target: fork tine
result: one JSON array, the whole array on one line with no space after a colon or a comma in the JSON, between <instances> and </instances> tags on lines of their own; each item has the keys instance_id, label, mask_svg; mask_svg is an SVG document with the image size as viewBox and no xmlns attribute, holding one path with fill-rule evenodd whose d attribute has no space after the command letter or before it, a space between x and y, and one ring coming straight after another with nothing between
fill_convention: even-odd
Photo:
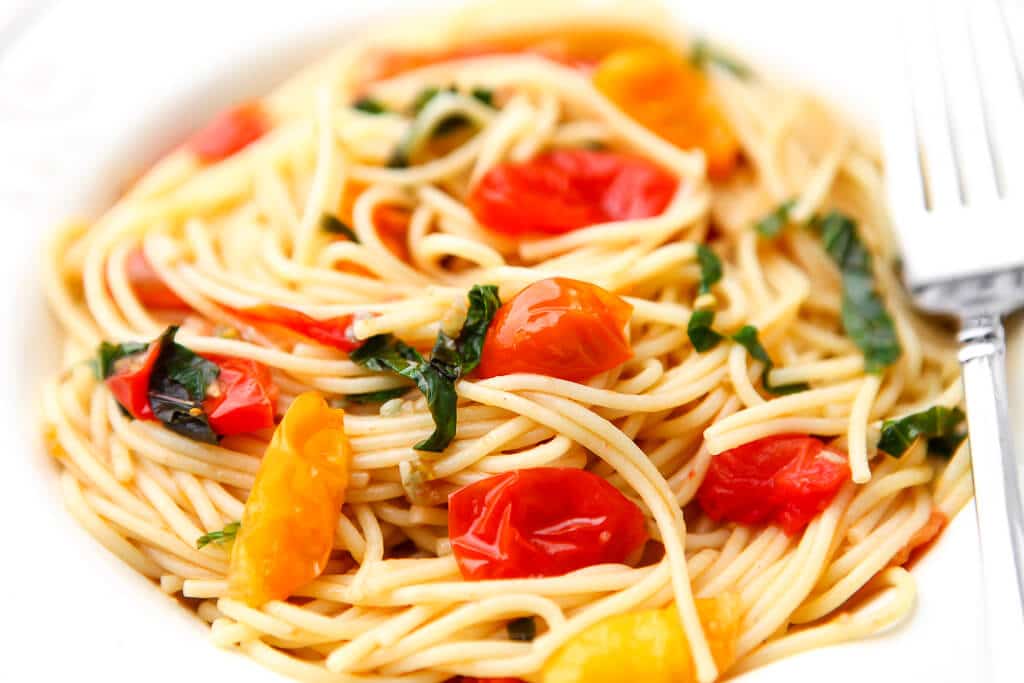
<instances>
[{"instance_id":1,"label":"fork tine","mask_svg":"<svg viewBox=\"0 0 1024 683\"><path fill-rule=\"evenodd\" d=\"M1015 60L1009 41L1008 29L996 0L973 0L970 23L978 60L978 70L985 99L990 135L1005 196L1024 196L1024 95Z\"/></svg>"}]
</instances>

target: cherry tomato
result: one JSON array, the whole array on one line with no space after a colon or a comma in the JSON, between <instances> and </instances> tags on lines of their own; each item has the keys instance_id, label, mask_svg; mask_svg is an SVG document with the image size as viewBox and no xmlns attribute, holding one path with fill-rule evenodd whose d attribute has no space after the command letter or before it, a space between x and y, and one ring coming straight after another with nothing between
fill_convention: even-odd
<instances>
[{"instance_id":1,"label":"cherry tomato","mask_svg":"<svg viewBox=\"0 0 1024 683\"><path fill-rule=\"evenodd\" d=\"M270 124L259 102L248 102L223 112L211 120L205 127L194 134L185 145L196 154L202 162L209 163L219 161L236 153L264 135L270 128Z\"/></svg>"},{"instance_id":2,"label":"cherry tomato","mask_svg":"<svg viewBox=\"0 0 1024 683\"><path fill-rule=\"evenodd\" d=\"M452 548L463 577L468 580L556 576L595 564L623 562L642 547L647 538L643 513L637 506L603 478L583 470L554 468L536 468L503 473L461 488L449 497L448 522Z\"/></svg>"},{"instance_id":3,"label":"cherry tomato","mask_svg":"<svg viewBox=\"0 0 1024 683\"><path fill-rule=\"evenodd\" d=\"M144 306L161 309L176 309L189 308L188 304L164 283L146 257L141 245L129 252L126 258L126 264L127 278L134 292Z\"/></svg>"},{"instance_id":4,"label":"cherry tomato","mask_svg":"<svg viewBox=\"0 0 1024 683\"><path fill-rule=\"evenodd\" d=\"M697 493L697 501L708 516L715 521L725 520L745 524L778 524L790 535L800 532L829 504L850 476L847 456L828 449L821 440L805 435L778 435L764 438L721 453L712 459L707 473Z\"/></svg>"},{"instance_id":5,"label":"cherry tomato","mask_svg":"<svg viewBox=\"0 0 1024 683\"><path fill-rule=\"evenodd\" d=\"M348 352L357 348L362 343L356 339L352 330L353 315L345 315L323 320L316 319L299 312L284 307L272 305L262 305L233 312L239 316L250 321L272 323L286 328L326 346Z\"/></svg>"},{"instance_id":6,"label":"cherry tomato","mask_svg":"<svg viewBox=\"0 0 1024 683\"><path fill-rule=\"evenodd\" d=\"M136 419L145 420L156 419L149 403L149 385L152 372L161 350L163 344L157 340L149 344L146 350L116 361L113 374L105 380L106 385L120 405Z\"/></svg>"},{"instance_id":7,"label":"cherry tomato","mask_svg":"<svg viewBox=\"0 0 1024 683\"><path fill-rule=\"evenodd\" d=\"M580 149L562 149L544 153L524 163L510 162L499 164L487 172L470 194L468 204L478 221L493 231L512 236L532 234L561 234L598 223L648 217L661 214L677 189L677 179L653 163L637 156L611 152Z\"/></svg>"},{"instance_id":8,"label":"cherry tomato","mask_svg":"<svg viewBox=\"0 0 1024 683\"><path fill-rule=\"evenodd\" d=\"M481 678L462 676L452 680L452 683L524 683L521 679L508 677L492 678Z\"/></svg>"},{"instance_id":9,"label":"cherry tomato","mask_svg":"<svg viewBox=\"0 0 1024 683\"><path fill-rule=\"evenodd\" d=\"M394 255L401 260L408 262L410 257L406 239L411 216L410 211L402 207L390 205L378 205L373 212L374 225L381 240L387 249Z\"/></svg>"},{"instance_id":10,"label":"cherry tomato","mask_svg":"<svg viewBox=\"0 0 1024 683\"><path fill-rule=\"evenodd\" d=\"M266 450L247 500L238 533L233 545L228 577L229 595L257 607L268 601L284 599L317 577L327 566L348 483L351 446L344 430L344 411L330 408L318 393L308 392L297 397L289 407Z\"/></svg>"},{"instance_id":11,"label":"cherry tomato","mask_svg":"<svg viewBox=\"0 0 1024 683\"><path fill-rule=\"evenodd\" d=\"M516 373L534 373L579 382L616 367L633 356L625 332L633 307L617 296L595 285L565 278L553 278L532 283L499 308L485 338L478 374L484 378Z\"/></svg>"},{"instance_id":12,"label":"cherry tomato","mask_svg":"<svg viewBox=\"0 0 1024 683\"><path fill-rule=\"evenodd\" d=\"M648 46L617 51L607 56L599 65L594 75L595 86L628 115L669 142L683 149L699 148L706 154L709 176L714 179L725 179L737 165L740 149L738 139L721 110L705 74L674 51Z\"/></svg>"},{"instance_id":13,"label":"cherry tomato","mask_svg":"<svg viewBox=\"0 0 1024 683\"><path fill-rule=\"evenodd\" d=\"M230 357L211 356L207 358L217 364L221 372L212 386L208 388L203 408L207 415L211 428L221 436L258 431L274 426L279 391L271 376L270 370L262 364L252 360Z\"/></svg>"}]
</instances>

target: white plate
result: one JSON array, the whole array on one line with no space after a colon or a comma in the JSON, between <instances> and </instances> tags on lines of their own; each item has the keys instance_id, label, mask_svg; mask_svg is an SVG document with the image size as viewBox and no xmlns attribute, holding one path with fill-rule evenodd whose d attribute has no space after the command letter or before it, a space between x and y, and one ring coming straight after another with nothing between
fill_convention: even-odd
<instances>
[{"instance_id":1,"label":"white plate","mask_svg":"<svg viewBox=\"0 0 1024 683\"><path fill-rule=\"evenodd\" d=\"M0 518L3 522L0 583L5 654L0 659L0 679L14 681L63 680L147 681L222 680L281 681L255 664L210 646L199 620L103 550L63 511L53 466L40 449L35 413L40 377L56 369L56 328L45 307L39 284L38 252L41 236L68 215L93 215L112 200L119 184L221 107L244 96L261 93L306 60L344 37L345 27L367 15L415 5L419 10L436 8L438 3L376 0L372 3L303 0L281 3L188 0L138 3L97 0L88 3L64 2L48 10L0 62L0 216L5 243L0 255L3 301L0 318L0 357L9 376L0 395L0 423L7 447L0 475ZM919 590L918 608L909 622L880 637L808 653L757 671L742 680L750 683L791 682L795 680L974 681L978 595L975 533L972 507L954 521L936 548L915 569ZM673 4L686 25L739 48L760 63L796 76L869 121L874 119L877 73L887 65L878 34L884 7L878 4L777 0L770 2L719 1Z\"/></svg>"}]
</instances>

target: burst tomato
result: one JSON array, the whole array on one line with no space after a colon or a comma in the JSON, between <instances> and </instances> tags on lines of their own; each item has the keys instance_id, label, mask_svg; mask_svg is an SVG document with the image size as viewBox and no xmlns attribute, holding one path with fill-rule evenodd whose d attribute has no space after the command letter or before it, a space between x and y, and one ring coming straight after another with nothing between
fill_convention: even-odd
<instances>
[{"instance_id":1,"label":"burst tomato","mask_svg":"<svg viewBox=\"0 0 1024 683\"><path fill-rule=\"evenodd\" d=\"M223 112L212 119L205 127L194 134L185 146L198 156L201 161L208 163L219 161L236 153L264 135L269 130L270 126L267 116L258 102L248 102Z\"/></svg>"},{"instance_id":2,"label":"burst tomato","mask_svg":"<svg viewBox=\"0 0 1024 683\"><path fill-rule=\"evenodd\" d=\"M847 457L828 449L819 439L803 435L778 435L757 440L719 454L712 459L707 473L697 493L697 501L708 516L715 521L725 520L745 524L777 524L791 535L799 532L827 507L850 475Z\"/></svg>"},{"instance_id":3,"label":"burst tomato","mask_svg":"<svg viewBox=\"0 0 1024 683\"><path fill-rule=\"evenodd\" d=\"M643 513L637 506L603 478L582 470L554 468L536 468L503 473L461 488L449 497L448 523L453 553L464 578L470 580L554 576L596 564L623 562L642 547L647 538Z\"/></svg>"},{"instance_id":4,"label":"burst tomato","mask_svg":"<svg viewBox=\"0 0 1024 683\"><path fill-rule=\"evenodd\" d=\"M618 153L580 149L563 149L544 153L524 163L510 162L499 164L487 172L469 196L468 205L479 222L493 231L512 236L531 234L560 234L598 223L648 217L660 214L669 203L677 187L677 179L657 165L640 157Z\"/></svg>"},{"instance_id":5,"label":"burst tomato","mask_svg":"<svg viewBox=\"0 0 1024 683\"><path fill-rule=\"evenodd\" d=\"M212 386L207 389L207 397L203 405L211 427L217 434L223 436L256 431L274 426L279 391L267 367L253 360L230 357L208 356L210 360L218 365L220 373Z\"/></svg>"},{"instance_id":6,"label":"burst tomato","mask_svg":"<svg viewBox=\"0 0 1024 683\"><path fill-rule=\"evenodd\" d=\"M714 179L722 179L728 176L736 166L740 149L738 140L721 110L705 75L675 52L657 47L641 47L616 51L601 61L594 75L595 86L628 115L669 142L683 149L700 148L706 156L709 176Z\"/></svg>"},{"instance_id":7,"label":"burst tomato","mask_svg":"<svg viewBox=\"0 0 1024 683\"><path fill-rule=\"evenodd\" d=\"M582 381L621 364L633 356L624 330L631 316L632 306L613 294L595 285L565 278L552 278L533 283L499 308L486 335L478 373L483 378L516 373L535 373L575 381Z\"/></svg>"},{"instance_id":8,"label":"burst tomato","mask_svg":"<svg viewBox=\"0 0 1024 683\"><path fill-rule=\"evenodd\" d=\"M119 404L135 418L141 420L156 419L149 403L149 383L152 372L161 350L162 345L159 340L151 343L147 349L133 355L122 358L115 363L113 373L105 381L108 388Z\"/></svg>"},{"instance_id":9,"label":"burst tomato","mask_svg":"<svg viewBox=\"0 0 1024 683\"><path fill-rule=\"evenodd\" d=\"M161 309L188 308L188 304L164 283L146 257L142 247L137 247L128 253L126 260L127 279L138 299L144 306Z\"/></svg>"},{"instance_id":10,"label":"burst tomato","mask_svg":"<svg viewBox=\"0 0 1024 683\"><path fill-rule=\"evenodd\" d=\"M353 316L347 315L321 320L316 319L297 311L274 305L262 305L233 312L237 315L251 322L264 322L279 325L324 345L347 352L359 347L361 342L356 339L352 330Z\"/></svg>"}]
</instances>

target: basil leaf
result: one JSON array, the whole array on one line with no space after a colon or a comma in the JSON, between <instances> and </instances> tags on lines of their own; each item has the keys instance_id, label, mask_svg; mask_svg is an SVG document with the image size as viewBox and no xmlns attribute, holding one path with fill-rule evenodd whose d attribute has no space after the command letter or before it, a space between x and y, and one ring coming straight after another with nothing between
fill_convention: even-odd
<instances>
[{"instance_id":1,"label":"basil leaf","mask_svg":"<svg viewBox=\"0 0 1024 683\"><path fill-rule=\"evenodd\" d=\"M240 527L240 522L233 522L226 525L222 530L206 533L199 537L196 542L197 548L200 549L212 543L221 544L234 540Z\"/></svg>"},{"instance_id":2,"label":"basil leaf","mask_svg":"<svg viewBox=\"0 0 1024 683\"><path fill-rule=\"evenodd\" d=\"M842 272L842 321L845 332L863 353L867 372L878 373L893 363L900 357L901 349L894 324L874 286L871 256L857 234L855 222L846 215L833 211L823 217L814 219L811 225L820 231L824 248Z\"/></svg>"},{"instance_id":3,"label":"basil leaf","mask_svg":"<svg viewBox=\"0 0 1024 683\"><path fill-rule=\"evenodd\" d=\"M770 213L755 223L755 229L763 236L769 238L773 238L777 236L790 220L790 213L796 204L796 199L791 199L784 202L777 207Z\"/></svg>"},{"instance_id":4,"label":"basil leaf","mask_svg":"<svg viewBox=\"0 0 1024 683\"><path fill-rule=\"evenodd\" d=\"M352 403L360 404L383 403L402 396L410 390L406 387L397 387L395 388L357 394L346 395L345 399Z\"/></svg>"},{"instance_id":5,"label":"basil leaf","mask_svg":"<svg viewBox=\"0 0 1024 683\"><path fill-rule=\"evenodd\" d=\"M461 331L455 343L463 376L473 371L479 364L485 338L494 316L501 305L497 287L493 285L473 285L468 294L469 305L466 318Z\"/></svg>"},{"instance_id":6,"label":"basil leaf","mask_svg":"<svg viewBox=\"0 0 1024 683\"><path fill-rule=\"evenodd\" d=\"M743 346L750 356L764 364L761 379L765 391L774 395L785 395L795 393L809 389L809 385L805 383L795 383L780 385L772 385L769 380L769 374L774 365L769 355L759 340L757 327L747 324L731 337L735 341Z\"/></svg>"},{"instance_id":7,"label":"basil leaf","mask_svg":"<svg viewBox=\"0 0 1024 683\"><path fill-rule=\"evenodd\" d=\"M369 97L362 97L351 105L353 109L369 114L375 115L385 113L387 112L387 108L377 100Z\"/></svg>"},{"instance_id":8,"label":"basil leaf","mask_svg":"<svg viewBox=\"0 0 1024 683\"><path fill-rule=\"evenodd\" d=\"M150 383L149 402L154 414L168 429L193 440L214 445L218 443L217 435L213 432L206 415L203 411L200 402L193 400L182 385L170 382L165 376L161 381Z\"/></svg>"},{"instance_id":9,"label":"basil leaf","mask_svg":"<svg viewBox=\"0 0 1024 683\"><path fill-rule=\"evenodd\" d=\"M161 349L161 354L154 369L154 374L158 374L162 368L170 380L183 386L191 398L200 402L205 399L207 387L215 381L220 373L220 368L214 363L196 354L186 347L171 341Z\"/></svg>"},{"instance_id":10,"label":"basil leaf","mask_svg":"<svg viewBox=\"0 0 1024 683\"><path fill-rule=\"evenodd\" d=\"M694 66L704 69L710 66L717 66L722 68L739 78L746 79L752 75L752 71L744 64L720 51L704 39L699 39L694 42L690 56L690 61Z\"/></svg>"},{"instance_id":11,"label":"basil leaf","mask_svg":"<svg viewBox=\"0 0 1024 683\"><path fill-rule=\"evenodd\" d=\"M325 213L321 216L320 224L320 228L325 232L333 234L340 234L345 236L351 241L355 243L360 243L359 238L352 228L343 222L333 214Z\"/></svg>"},{"instance_id":12,"label":"basil leaf","mask_svg":"<svg viewBox=\"0 0 1024 683\"><path fill-rule=\"evenodd\" d=\"M966 437L966 433L961 427L966 417L963 411L957 407L950 408L937 405L925 410L894 420L886 420L883 425L878 445L879 449L894 457L900 457L913 443L919 437L928 438L929 451L949 457Z\"/></svg>"},{"instance_id":13,"label":"basil leaf","mask_svg":"<svg viewBox=\"0 0 1024 683\"><path fill-rule=\"evenodd\" d=\"M722 340L722 335L712 329L715 313L710 310L696 310L692 314L687 326L687 333L692 344L697 352L705 352L714 348Z\"/></svg>"},{"instance_id":14,"label":"basil leaf","mask_svg":"<svg viewBox=\"0 0 1024 683\"><path fill-rule=\"evenodd\" d=\"M721 280L723 271L721 262L719 258L710 248L703 244L697 245L697 259L700 266L701 273L700 282L698 289L699 294L709 293L712 286Z\"/></svg>"},{"instance_id":15,"label":"basil leaf","mask_svg":"<svg viewBox=\"0 0 1024 683\"><path fill-rule=\"evenodd\" d=\"M490 107L494 107L494 95L493 91L487 88L478 87L471 89L471 96L483 104Z\"/></svg>"},{"instance_id":16,"label":"basil leaf","mask_svg":"<svg viewBox=\"0 0 1024 683\"><path fill-rule=\"evenodd\" d=\"M420 91L415 98L411 106L411 111L413 115L419 114L432 99L443 90L435 86L428 86ZM454 92L454 88L449 89Z\"/></svg>"},{"instance_id":17,"label":"basil leaf","mask_svg":"<svg viewBox=\"0 0 1024 683\"><path fill-rule=\"evenodd\" d=\"M218 440L202 407L207 387L218 377L220 370L218 366L174 341L178 327L170 326L154 343L160 344L160 351L149 380L149 402L154 414L167 428L191 439L215 445Z\"/></svg>"},{"instance_id":18,"label":"basil leaf","mask_svg":"<svg viewBox=\"0 0 1024 683\"><path fill-rule=\"evenodd\" d=\"M516 641L529 642L534 640L536 636L536 624L533 617L523 617L512 620L507 623L507 631L510 640Z\"/></svg>"},{"instance_id":19,"label":"basil leaf","mask_svg":"<svg viewBox=\"0 0 1024 683\"><path fill-rule=\"evenodd\" d=\"M90 364L98 380L104 380L114 374L114 366L118 360L147 350L149 345L145 343L130 342L115 344L104 341L98 346L96 358L91 360Z\"/></svg>"}]
</instances>

